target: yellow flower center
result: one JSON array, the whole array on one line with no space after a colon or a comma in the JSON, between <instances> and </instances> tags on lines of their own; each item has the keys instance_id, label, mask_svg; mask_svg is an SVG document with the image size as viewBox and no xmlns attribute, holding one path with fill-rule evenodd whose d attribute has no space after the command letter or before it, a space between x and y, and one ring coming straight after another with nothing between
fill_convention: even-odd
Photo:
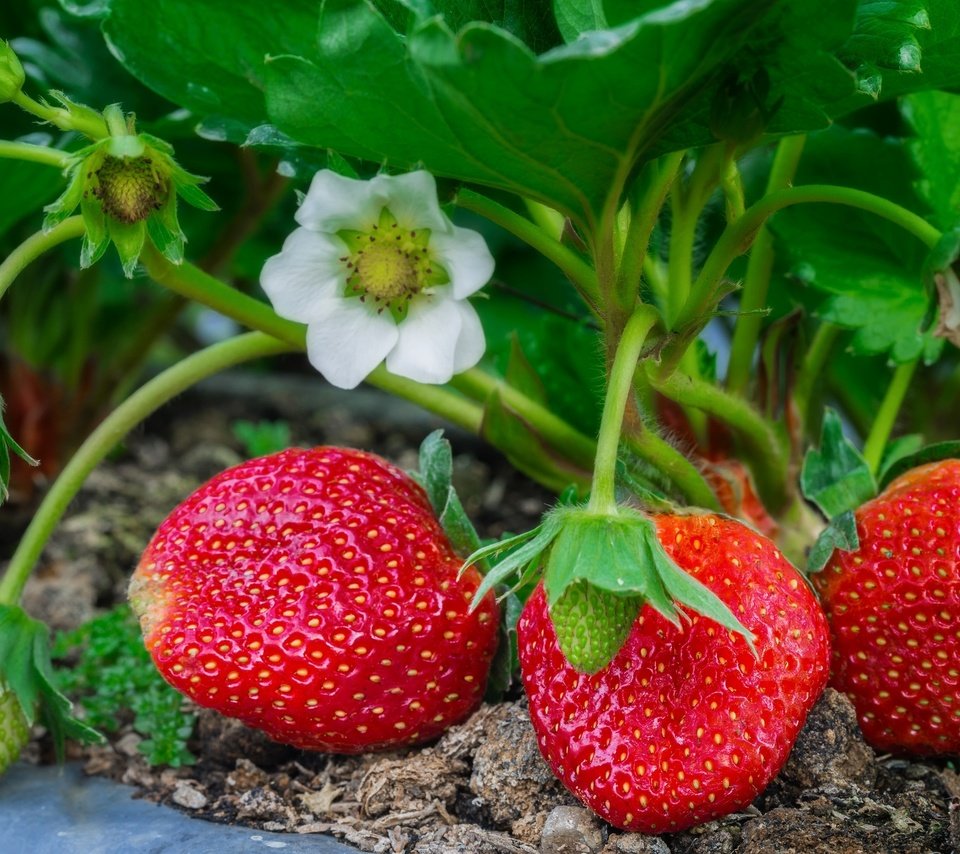
<instances>
[{"instance_id":1,"label":"yellow flower center","mask_svg":"<svg viewBox=\"0 0 960 854\"><path fill-rule=\"evenodd\" d=\"M417 266L411 258L409 253L403 251L400 247L377 241L364 250L362 254L357 257L355 267L358 280L357 285L368 294L381 300L390 301L418 293L421 288Z\"/></svg>"}]
</instances>

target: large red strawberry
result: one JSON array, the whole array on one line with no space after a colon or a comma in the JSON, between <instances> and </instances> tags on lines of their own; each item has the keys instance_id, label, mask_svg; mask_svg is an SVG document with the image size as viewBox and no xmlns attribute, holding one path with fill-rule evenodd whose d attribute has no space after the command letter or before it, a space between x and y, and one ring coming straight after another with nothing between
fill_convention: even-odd
<instances>
[{"instance_id":1,"label":"large red strawberry","mask_svg":"<svg viewBox=\"0 0 960 854\"><path fill-rule=\"evenodd\" d=\"M657 517L657 536L674 562L714 592L755 636L755 656L745 639L696 614L679 629L647 605L640 611L625 645L608 665L593 675L581 674L566 661L558 645L542 585L527 602L518 626L521 669L540 748L558 778L590 808L617 828L648 833L677 831L745 807L762 791L784 763L808 713L828 679L829 646L826 620L809 587L770 541L734 520L712 515Z\"/></svg>"},{"instance_id":2,"label":"large red strawberry","mask_svg":"<svg viewBox=\"0 0 960 854\"><path fill-rule=\"evenodd\" d=\"M902 753L957 753L960 749L960 460L948 460L917 467L893 481L881 495L861 506L855 513L860 548L852 552L836 550L825 571L812 576L828 614L834 639L832 684L853 700L865 738L878 750Z\"/></svg>"},{"instance_id":3,"label":"large red strawberry","mask_svg":"<svg viewBox=\"0 0 960 854\"><path fill-rule=\"evenodd\" d=\"M497 608L490 595L471 613L468 609L481 577L474 570L457 579L460 564L420 488L405 474L378 456L354 450L320 446L311 450L293 449L241 464L214 477L172 512L150 542L132 580L131 600L141 619L146 643L159 670L170 683L197 702L265 731L275 740L308 749L350 753L424 742L465 718L480 704L497 638Z\"/></svg>"}]
</instances>

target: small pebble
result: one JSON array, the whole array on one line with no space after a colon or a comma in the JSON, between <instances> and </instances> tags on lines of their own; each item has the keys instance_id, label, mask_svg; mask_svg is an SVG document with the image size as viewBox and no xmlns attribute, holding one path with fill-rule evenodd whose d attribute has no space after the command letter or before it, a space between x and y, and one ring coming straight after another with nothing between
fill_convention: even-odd
<instances>
[{"instance_id":1,"label":"small pebble","mask_svg":"<svg viewBox=\"0 0 960 854\"><path fill-rule=\"evenodd\" d=\"M202 792L186 781L179 781L175 787L171 796L173 802L187 809L201 809L207 805L207 798Z\"/></svg>"},{"instance_id":2,"label":"small pebble","mask_svg":"<svg viewBox=\"0 0 960 854\"><path fill-rule=\"evenodd\" d=\"M560 806L553 809L547 817L541 838L540 848L541 854L594 854L603 847L604 841L600 822L591 812L581 807L569 806Z\"/></svg>"}]
</instances>

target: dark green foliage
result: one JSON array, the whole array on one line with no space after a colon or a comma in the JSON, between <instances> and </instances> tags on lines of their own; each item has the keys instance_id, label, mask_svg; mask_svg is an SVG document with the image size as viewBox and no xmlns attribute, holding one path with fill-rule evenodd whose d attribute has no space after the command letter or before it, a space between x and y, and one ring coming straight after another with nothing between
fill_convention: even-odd
<instances>
[{"instance_id":1,"label":"dark green foliage","mask_svg":"<svg viewBox=\"0 0 960 854\"><path fill-rule=\"evenodd\" d=\"M284 450L290 447L291 441L291 433L289 424L283 421L270 421L262 420L255 423L247 420L236 420L231 426L233 434L241 444L246 455L251 458L263 456Z\"/></svg>"},{"instance_id":2,"label":"dark green foliage","mask_svg":"<svg viewBox=\"0 0 960 854\"><path fill-rule=\"evenodd\" d=\"M152 765L167 764L175 767L196 761L186 744L193 732L196 716L183 710L184 698L164 681L154 666L143 643L138 623L128 607L124 605L90 621L72 632L59 634L54 642L53 657L61 660L56 666L55 675L58 686L82 705L87 724L106 731L115 731L132 717L134 729L145 738L138 747Z\"/></svg>"}]
</instances>

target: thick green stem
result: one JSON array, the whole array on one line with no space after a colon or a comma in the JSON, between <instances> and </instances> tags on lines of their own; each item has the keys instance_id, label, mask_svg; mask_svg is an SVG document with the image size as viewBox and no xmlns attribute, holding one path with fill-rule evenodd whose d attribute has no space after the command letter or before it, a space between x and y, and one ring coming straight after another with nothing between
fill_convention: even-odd
<instances>
[{"instance_id":1,"label":"thick green stem","mask_svg":"<svg viewBox=\"0 0 960 854\"><path fill-rule=\"evenodd\" d=\"M13 141L0 140L0 158L17 159L56 167L62 169L66 167L71 157L69 153L51 147Z\"/></svg>"},{"instance_id":2,"label":"thick green stem","mask_svg":"<svg viewBox=\"0 0 960 854\"><path fill-rule=\"evenodd\" d=\"M498 394L506 406L514 411L554 448L564 453L571 462L584 469L592 470L597 446L592 439L578 431L551 411L504 382L478 369L473 369L453 377L451 385L474 400L484 402L494 393Z\"/></svg>"},{"instance_id":3,"label":"thick green stem","mask_svg":"<svg viewBox=\"0 0 960 854\"><path fill-rule=\"evenodd\" d=\"M625 409L633 386L634 374L648 333L659 319L659 314L652 306L643 305L634 312L625 325L616 353L610 374L599 433L590 500L588 507L589 511L600 514L615 514L617 510L615 491L617 458Z\"/></svg>"},{"instance_id":4,"label":"thick green stem","mask_svg":"<svg viewBox=\"0 0 960 854\"><path fill-rule=\"evenodd\" d=\"M872 472L876 475L879 470L883 454L915 371L920 359L915 360L899 365L894 371L892 378L865 442L863 451L864 457Z\"/></svg>"},{"instance_id":5,"label":"thick green stem","mask_svg":"<svg viewBox=\"0 0 960 854\"><path fill-rule=\"evenodd\" d=\"M18 601L24 585L57 523L91 471L129 431L170 399L204 378L245 361L291 351L297 347L255 331L214 345L188 357L148 382L113 411L84 442L61 473L43 500L21 540L0 585L0 603L10 605Z\"/></svg>"},{"instance_id":6,"label":"thick green stem","mask_svg":"<svg viewBox=\"0 0 960 854\"><path fill-rule=\"evenodd\" d=\"M457 194L456 205L479 214L505 229L535 249L555 264L571 281L592 308L596 309L600 304L599 288L595 271L572 251L557 241L547 232L526 218L488 198L468 189L463 189Z\"/></svg>"},{"instance_id":7,"label":"thick green stem","mask_svg":"<svg viewBox=\"0 0 960 854\"><path fill-rule=\"evenodd\" d=\"M69 240L83 236L86 230L81 216L73 216L63 221L48 232L37 232L22 243L0 264L0 299L23 270L31 263L56 246Z\"/></svg>"},{"instance_id":8,"label":"thick green stem","mask_svg":"<svg viewBox=\"0 0 960 854\"><path fill-rule=\"evenodd\" d=\"M297 349L305 349L306 326L281 318L266 304L234 289L189 263L174 266L151 245L146 247L141 257L151 278L178 294L207 306L247 326L292 344ZM482 409L475 404L439 386L424 385L389 373L381 365L366 378L368 383L415 403L472 432L478 432L482 419Z\"/></svg>"},{"instance_id":9,"label":"thick green stem","mask_svg":"<svg viewBox=\"0 0 960 854\"><path fill-rule=\"evenodd\" d=\"M106 124L101 116L85 108L73 111L48 105L37 101L20 91L11 100L26 111L45 121L49 122L64 131L75 131L83 134L93 139L102 139L110 135Z\"/></svg>"},{"instance_id":10,"label":"thick green stem","mask_svg":"<svg viewBox=\"0 0 960 854\"><path fill-rule=\"evenodd\" d=\"M746 402L709 383L675 372L665 378L650 368L647 373L652 386L670 399L682 405L698 408L731 427L735 434L742 442L762 497L773 512L778 511L788 499L788 482L789 454L782 439L773 426Z\"/></svg>"},{"instance_id":11,"label":"thick green stem","mask_svg":"<svg viewBox=\"0 0 960 854\"><path fill-rule=\"evenodd\" d=\"M709 255L696 281L683 309L672 328L679 329L699 319L712 308L722 278L732 261L749 248L758 231L773 213L793 205L818 202L845 205L870 212L896 223L932 249L939 240L942 233L918 215L887 199L860 190L830 185L809 185L780 190L766 196L746 210L743 216L725 230Z\"/></svg>"},{"instance_id":12,"label":"thick green stem","mask_svg":"<svg viewBox=\"0 0 960 854\"><path fill-rule=\"evenodd\" d=\"M740 298L740 316L738 317L731 347L731 355L727 378L727 390L742 395L748 384L755 350L761 326L760 311L766 304L774 258L772 235L766 227L761 227L751 250ZM803 135L782 138L778 146L766 187L766 195L788 187L793 180L806 139Z\"/></svg>"}]
</instances>

